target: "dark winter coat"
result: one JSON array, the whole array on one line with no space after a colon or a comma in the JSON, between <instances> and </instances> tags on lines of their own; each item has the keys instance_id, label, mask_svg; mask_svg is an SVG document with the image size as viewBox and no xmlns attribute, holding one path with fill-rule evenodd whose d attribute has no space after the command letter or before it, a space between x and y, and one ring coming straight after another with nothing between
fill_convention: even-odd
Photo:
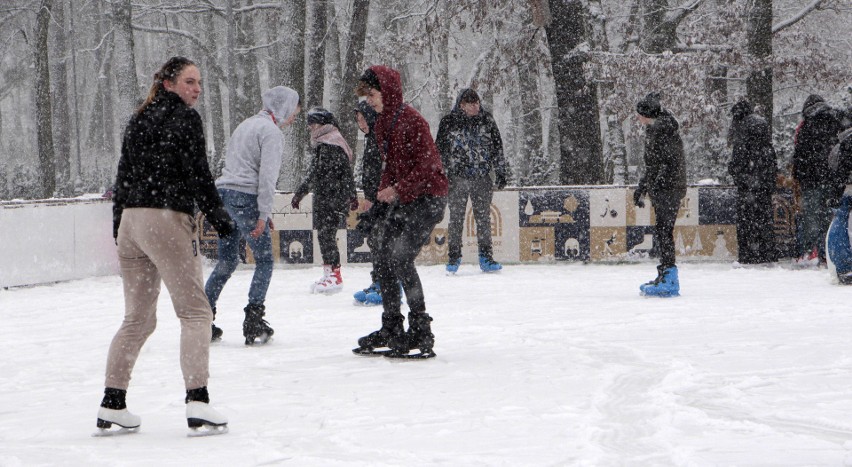
<instances>
[{"instance_id":1,"label":"dark winter coat","mask_svg":"<svg viewBox=\"0 0 852 467\"><path fill-rule=\"evenodd\" d=\"M400 76L397 71L385 66L373 66L369 68L377 75L381 87L383 111L378 117L375 128L377 144L382 152L384 166L378 191L393 186L399 196L399 202L404 205L424 196L446 197L448 192L448 183L439 152L432 137L428 123L415 109L404 103Z\"/></svg>"},{"instance_id":2,"label":"dark winter coat","mask_svg":"<svg viewBox=\"0 0 852 467\"><path fill-rule=\"evenodd\" d=\"M504 155L502 139L498 127L491 114L482 108L476 116L468 116L460 106L460 99L467 89L463 89L458 95L454 106L450 113L441 119L436 139L437 144L447 176L451 178L459 177L470 178L485 176L493 169L498 180L507 180L507 166Z\"/></svg>"},{"instance_id":3,"label":"dark winter coat","mask_svg":"<svg viewBox=\"0 0 852 467\"><path fill-rule=\"evenodd\" d=\"M648 193L652 200L660 196L672 196L681 199L686 193L686 173L683 143L679 134L679 123L669 111L664 109L654 121L647 126L644 154L645 172L639 183L638 192L643 193Z\"/></svg>"},{"instance_id":4,"label":"dark winter coat","mask_svg":"<svg viewBox=\"0 0 852 467\"><path fill-rule=\"evenodd\" d=\"M301 199L312 190L314 194L313 203L313 217L314 229L318 229L337 227L348 213L350 200L357 198L351 166L347 154L341 147L320 142L314 150L314 156L311 161L304 180L295 192L295 198Z\"/></svg>"},{"instance_id":5,"label":"dark winter coat","mask_svg":"<svg viewBox=\"0 0 852 467\"><path fill-rule=\"evenodd\" d=\"M375 136L375 126L377 115L373 109L364 100L358 103L358 111L364 116L370 132L365 135L365 143L362 166L362 188L366 199L374 203L377 201L377 193L381 177L382 165L381 154Z\"/></svg>"},{"instance_id":6,"label":"dark winter coat","mask_svg":"<svg viewBox=\"0 0 852 467\"><path fill-rule=\"evenodd\" d=\"M803 109L803 120L797 130L793 159L793 175L803 190L827 187L831 185L828 164L828 157L832 147L837 143L837 135L841 129L833 110L817 96L811 96Z\"/></svg>"},{"instance_id":7,"label":"dark winter coat","mask_svg":"<svg viewBox=\"0 0 852 467\"><path fill-rule=\"evenodd\" d=\"M770 129L765 119L755 113L749 104L742 112L735 113L729 134L729 141L732 146L732 156L728 166L728 172L732 177L739 191L773 191L776 183L777 164L775 151L772 145Z\"/></svg>"},{"instance_id":8,"label":"dark winter coat","mask_svg":"<svg viewBox=\"0 0 852 467\"><path fill-rule=\"evenodd\" d=\"M852 174L852 128L848 128L838 135L839 142L832 151L831 157L836 159L833 163L831 179L833 183L829 197L832 199L834 204L837 204L845 191L846 184Z\"/></svg>"},{"instance_id":9,"label":"dark winter coat","mask_svg":"<svg viewBox=\"0 0 852 467\"><path fill-rule=\"evenodd\" d=\"M197 111L187 106L177 94L162 89L150 104L140 113L133 116L125 129L116 179L113 212L113 232L116 239L123 210L127 208L150 208L167 209L193 215L196 204L221 236L231 233L234 227L233 222L224 208L208 166L202 121Z\"/></svg>"}]
</instances>

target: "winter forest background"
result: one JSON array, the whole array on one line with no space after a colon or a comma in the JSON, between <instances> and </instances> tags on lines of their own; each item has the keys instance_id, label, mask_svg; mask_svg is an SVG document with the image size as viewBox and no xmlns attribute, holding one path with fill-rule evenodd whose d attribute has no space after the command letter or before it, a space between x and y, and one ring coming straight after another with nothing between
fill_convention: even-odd
<instances>
[{"instance_id":1,"label":"winter forest background","mask_svg":"<svg viewBox=\"0 0 852 467\"><path fill-rule=\"evenodd\" d=\"M499 123L512 173L511 183L518 186L565 184L584 185L635 183L641 171L642 132L635 119L635 102L650 91L661 91L664 103L682 123L690 183L710 179L726 184L728 108L746 95L771 119L780 168L791 158L792 136L805 96L818 92L834 107L852 105L852 0L98 0L2 0L0 6L0 200L63 197L106 190L113 181L123 127L150 84L154 72L169 56L184 55L199 63L204 83L198 109L205 123L211 167L217 176L230 132L241 120L258 111L261 90L283 83L300 91L306 108L320 104L339 116L344 136L355 146L357 130L350 112L357 100L352 90L365 66L388 63L402 72L406 100L422 112L436 133L440 117L449 111L460 88L475 87ZM288 144L278 189L292 190L305 165L308 134L303 119L286 131Z\"/></svg>"}]
</instances>

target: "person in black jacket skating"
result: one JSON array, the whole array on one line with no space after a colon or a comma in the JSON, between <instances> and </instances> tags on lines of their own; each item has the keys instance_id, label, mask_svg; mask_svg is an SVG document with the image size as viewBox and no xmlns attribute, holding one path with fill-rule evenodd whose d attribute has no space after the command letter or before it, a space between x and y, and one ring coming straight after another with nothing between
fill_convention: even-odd
<instances>
[{"instance_id":1,"label":"person in black jacket skating","mask_svg":"<svg viewBox=\"0 0 852 467\"><path fill-rule=\"evenodd\" d=\"M737 226L738 260L740 264L756 264L776 261L776 254L772 210L772 196L775 190L777 167L775 152L771 140L771 131L765 119L754 112L753 106L746 100L742 100L732 107L732 123L728 135L729 144L732 148L732 156L727 169L737 187Z\"/></svg>"},{"instance_id":2,"label":"person in black jacket skating","mask_svg":"<svg viewBox=\"0 0 852 467\"><path fill-rule=\"evenodd\" d=\"M297 189L291 202L293 208L298 210L301 199L310 191L314 191L313 208L313 227L318 231L318 239L323 260L323 276L313 284L311 289L313 293L338 293L342 288L342 279L340 269L341 258L336 239L337 229L346 217L349 209L356 210L358 203L352 170L353 153L340 132L333 114L324 108L314 107L307 112L307 121L311 136L310 144L315 151L303 183Z\"/></svg>"},{"instance_id":3,"label":"person in black jacket skating","mask_svg":"<svg viewBox=\"0 0 852 467\"><path fill-rule=\"evenodd\" d=\"M800 264L806 265L816 262L821 265L825 264L825 254L824 241L827 229L831 221L831 211L827 205L832 182L828 167L828 160L831 149L837 142L837 138L840 128L834 110L826 104L821 96L815 94L808 96L803 106L802 113L803 120L797 128L794 140L793 169L793 176L799 184L802 192L802 227L804 256L799 259Z\"/></svg>"},{"instance_id":4,"label":"person in black jacket skating","mask_svg":"<svg viewBox=\"0 0 852 467\"><path fill-rule=\"evenodd\" d=\"M686 172L683 145L679 132L679 124L672 114L661 106L659 93L651 93L637 103L637 112L640 123L646 127L646 138L644 152L645 171L634 194L634 204L639 207L644 207L643 196L648 195L656 213L655 236L660 255L657 278L640 286L640 290L643 295L661 296L679 296L679 283L678 270L675 264L675 251L673 231L681 201L686 193Z\"/></svg>"},{"instance_id":5,"label":"person in black jacket skating","mask_svg":"<svg viewBox=\"0 0 852 467\"><path fill-rule=\"evenodd\" d=\"M463 89L458 96L452 111L441 119L436 140L449 181L448 263L446 267L448 272L454 273L458 270L461 260L463 226L468 199L471 199L476 227L480 269L485 272L499 271L502 267L493 257L490 215L491 202L494 188L503 189L507 183L508 171L504 155L500 132L491 114L482 108L478 94L472 89ZM494 183L490 177L493 169L495 177Z\"/></svg>"},{"instance_id":6,"label":"person in black jacket skating","mask_svg":"<svg viewBox=\"0 0 852 467\"><path fill-rule=\"evenodd\" d=\"M116 424L127 429L136 429L140 423L139 417L127 411L125 399L133 368L143 345L156 327L156 311L161 282L166 285L181 326L180 361L186 392L186 418L191 429L207 425L223 431L227 424L227 418L210 407L207 386L209 374L209 352L213 313L205 294L194 209L198 206L221 237L228 235L236 228L217 193L208 165L202 119L193 108L201 92L200 70L192 61L182 57L173 57L156 73L148 97L132 117L125 129L115 185L114 204L114 233L124 289L125 309L124 321L111 342L106 368L105 395L98 413L97 427L105 430Z\"/></svg>"},{"instance_id":7,"label":"person in black jacket skating","mask_svg":"<svg viewBox=\"0 0 852 467\"><path fill-rule=\"evenodd\" d=\"M367 243L371 252L375 251L375 237L372 233L372 229L377 224L376 220L382 217L386 205L377 202L376 197L381 176L382 164L381 155L375 138L374 127L378 113L364 101L360 101L354 111L355 117L359 128L365 135L364 152L362 158L362 176L361 183L365 199L365 212L359 215L359 222L357 229L367 236ZM367 288L357 291L353 297L356 304L368 306L382 305L381 289L378 283L375 267L371 272L371 283Z\"/></svg>"}]
</instances>

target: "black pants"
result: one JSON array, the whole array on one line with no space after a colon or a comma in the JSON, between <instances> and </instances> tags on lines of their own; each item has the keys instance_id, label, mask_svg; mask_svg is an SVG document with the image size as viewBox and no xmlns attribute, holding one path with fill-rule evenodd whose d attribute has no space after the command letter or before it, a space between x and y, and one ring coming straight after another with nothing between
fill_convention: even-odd
<instances>
[{"instance_id":1,"label":"black pants","mask_svg":"<svg viewBox=\"0 0 852 467\"><path fill-rule=\"evenodd\" d=\"M401 298L399 285L401 281L411 313L423 313L426 309L422 285L414 263L422 247L427 244L434 227L443 217L447 198L425 196L405 205L393 206L378 226L374 229L376 249L373 253L374 268L382 291L384 313L383 318L400 316Z\"/></svg>"},{"instance_id":2,"label":"black pants","mask_svg":"<svg viewBox=\"0 0 852 467\"><path fill-rule=\"evenodd\" d=\"M675 266L676 262L674 238L673 231L681 201L684 195L682 192L674 192L668 191L655 194L651 194L651 200L656 214L655 233L655 239L660 257L660 266L664 268Z\"/></svg>"},{"instance_id":3,"label":"black pants","mask_svg":"<svg viewBox=\"0 0 852 467\"><path fill-rule=\"evenodd\" d=\"M323 226L318 229L318 241L324 265L330 265L333 267L340 267L340 255L336 239L337 226Z\"/></svg>"},{"instance_id":4,"label":"black pants","mask_svg":"<svg viewBox=\"0 0 852 467\"><path fill-rule=\"evenodd\" d=\"M776 261L776 255L772 209L772 192L768 190L751 190L746 187L739 187L738 191L737 204L737 228L738 259L740 263L750 264Z\"/></svg>"},{"instance_id":5,"label":"black pants","mask_svg":"<svg viewBox=\"0 0 852 467\"><path fill-rule=\"evenodd\" d=\"M492 236L490 220L490 209L493 192L493 185L489 176L486 175L474 178L453 177L450 182L448 202L450 215L449 219L448 232L449 261L454 262L462 257L462 237L467 203L469 198L471 199L476 229L479 255L492 259Z\"/></svg>"}]
</instances>

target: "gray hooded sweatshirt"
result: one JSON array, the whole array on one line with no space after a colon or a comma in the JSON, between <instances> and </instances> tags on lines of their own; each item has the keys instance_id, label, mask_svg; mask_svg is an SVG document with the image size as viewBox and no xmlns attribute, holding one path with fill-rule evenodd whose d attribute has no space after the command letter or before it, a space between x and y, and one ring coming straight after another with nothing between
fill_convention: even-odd
<instances>
[{"instance_id":1,"label":"gray hooded sweatshirt","mask_svg":"<svg viewBox=\"0 0 852 467\"><path fill-rule=\"evenodd\" d=\"M280 171L284 141L283 133L278 126L296 110L299 100L298 93L289 87L278 86L265 91L262 95L263 109L257 114L244 120L234 131L228 143L226 159L222 174L215 182L217 188L228 189L258 196L259 221L271 218L274 195Z\"/></svg>"}]
</instances>

